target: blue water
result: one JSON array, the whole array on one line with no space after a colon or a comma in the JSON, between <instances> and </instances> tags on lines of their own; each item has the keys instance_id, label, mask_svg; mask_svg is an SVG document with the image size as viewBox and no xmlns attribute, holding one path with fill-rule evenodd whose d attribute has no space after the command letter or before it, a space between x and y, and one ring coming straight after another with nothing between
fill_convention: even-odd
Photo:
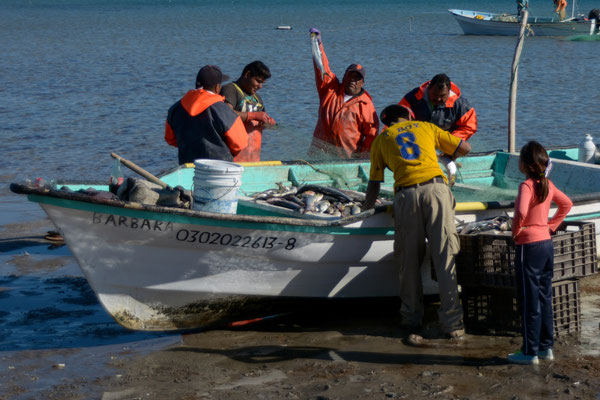
<instances>
[{"instance_id":1,"label":"blue water","mask_svg":"<svg viewBox=\"0 0 600 400\"><path fill-rule=\"evenodd\" d=\"M259 58L269 66L273 75L261 92L268 111L279 123L279 127L264 134L263 159L305 159L316 120L318 101L314 84L308 28L319 27L333 71L341 75L348 64L359 61L367 70L366 86L378 110L400 100L407 91L443 71L449 75L477 110L480 130L471 140L475 152L507 148L507 117L510 71L516 38L465 36L447 11L448 7L498 12L515 12L515 1L472 1L458 0L406 1L310 0L246 1L122 0L3 0L0 4L1 23L0 28L0 136L3 142L0 163L0 184L34 177L105 180L110 175L112 150L157 174L176 165L176 150L164 142L164 121L168 107L193 85L198 68L207 63L220 65L225 73L237 78L246 63ZM598 42L580 42L554 38L527 38L519 70L517 130L517 147L534 138L547 145L577 144L586 133L597 134L597 115L600 95L597 89ZM551 1L531 0L531 12L536 15L552 15ZM586 14L598 4L590 0L578 2L579 11ZM277 25L292 25L291 31L275 30Z\"/></svg>"}]
</instances>

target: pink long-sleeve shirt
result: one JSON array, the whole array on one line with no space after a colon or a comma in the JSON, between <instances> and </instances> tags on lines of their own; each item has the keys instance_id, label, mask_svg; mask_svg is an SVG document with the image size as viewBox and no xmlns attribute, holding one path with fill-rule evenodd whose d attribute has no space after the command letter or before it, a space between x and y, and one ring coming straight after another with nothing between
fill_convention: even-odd
<instances>
[{"instance_id":1,"label":"pink long-sleeve shirt","mask_svg":"<svg viewBox=\"0 0 600 400\"><path fill-rule=\"evenodd\" d=\"M519 245L531 243L550 239L550 231L554 232L562 222L572 207L572 201L549 180L549 190L548 195L545 201L540 204L537 200L534 189L535 181L532 179L528 179L519 185L518 193L515 203L515 209L512 226L512 232L515 243ZM552 218L548 221L550 207L552 202L558 205L558 209Z\"/></svg>"}]
</instances>

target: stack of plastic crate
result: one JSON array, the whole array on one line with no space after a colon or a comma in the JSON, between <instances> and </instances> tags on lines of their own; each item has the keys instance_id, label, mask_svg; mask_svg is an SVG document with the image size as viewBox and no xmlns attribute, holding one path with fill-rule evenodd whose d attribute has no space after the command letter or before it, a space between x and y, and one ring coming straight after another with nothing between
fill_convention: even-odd
<instances>
[{"instance_id":1,"label":"stack of plastic crate","mask_svg":"<svg viewBox=\"0 0 600 400\"><path fill-rule=\"evenodd\" d=\"M521 321L516 288L514 259L515 255L515 247L510 232L498 234L482 233L471 235L460 235L461 250L456 260L458 282L461 286L461 294L465 323L467 330L494 333L520 332ZM564 222L552 238L554 249L553 304L555 336L581 331L581 302L578 278L593 274L598 271L596 252L595 227L593 223L575 222Z\"/></svg>"}]
</instances>

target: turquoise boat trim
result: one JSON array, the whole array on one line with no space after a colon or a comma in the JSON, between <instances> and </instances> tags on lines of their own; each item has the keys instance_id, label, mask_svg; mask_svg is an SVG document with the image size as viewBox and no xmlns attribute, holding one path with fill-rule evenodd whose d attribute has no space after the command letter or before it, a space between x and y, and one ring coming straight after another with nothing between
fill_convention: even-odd
<instances>
[{"instance_id":1,"label":"turquoise boat trim","mask_svg":"<svg viewBox=\"0 0 600 400\"><path fill-rule=\"evenodd\" d=\"M578 161L578 148L568 148L566 149L563 148L559 149L548 149L548 153L549 157L557 159L573 161Z\"/></svg>"},{"instance_id":2,"label":"turquoise boat trim","mask_svg":"<svg viewBox=\"0 0 600 400\"><path fill-rule=\"evenodd\" d=\"M563 220L567 221L578 221L592 219L600 218L600 212L597 212L593 213L569 215ZM600 236L600 231L596 234Z\"/></svg>"},{"instance_id":3,"label":"turquoise boat trim","mask_svg":"<svg viewBox=\"0 0 600 400\"><path fill-rule=\"evenodd\" d=\"M144 210L85 202L39 195L29 194L28 199L34 202L60 207L104 214L134 217L142 219L154 220L191 225L214 226L243 229L296 232L320 234L345 235L379 235L393 236L394 232L391 227L363 228L357 228L342 226L325 226L280 224L264 222L240 221L221 219L215 219Z\"/></svg>"}]
</instances>

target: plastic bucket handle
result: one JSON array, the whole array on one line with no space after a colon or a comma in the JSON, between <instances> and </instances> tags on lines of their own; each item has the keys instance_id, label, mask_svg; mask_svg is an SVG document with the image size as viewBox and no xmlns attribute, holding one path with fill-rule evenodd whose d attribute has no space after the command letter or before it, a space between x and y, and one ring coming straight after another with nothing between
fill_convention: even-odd
<instances>
[{"instance_id":1,"label":"plastic bucket handle","mask_svg":"<svg viewBox=\"0 0 600 400\"><path fill-rule=\"evenodd\" d=\"M211 199L203 203L203 204L207 204L211 202L218 201L230 194L234 189L239 188L239 184L240 180L239 178L235 178L235 181L233 186L229 188L226 192L219 197L218 198L214 198L209 190L198 186L197 190L205 192L207 195L205 198ZM193 181L192 186L192 194L196 193L195 183ZM194 200L198 201L197 200L194 195Z\"/></svg>"}]
</instances>

